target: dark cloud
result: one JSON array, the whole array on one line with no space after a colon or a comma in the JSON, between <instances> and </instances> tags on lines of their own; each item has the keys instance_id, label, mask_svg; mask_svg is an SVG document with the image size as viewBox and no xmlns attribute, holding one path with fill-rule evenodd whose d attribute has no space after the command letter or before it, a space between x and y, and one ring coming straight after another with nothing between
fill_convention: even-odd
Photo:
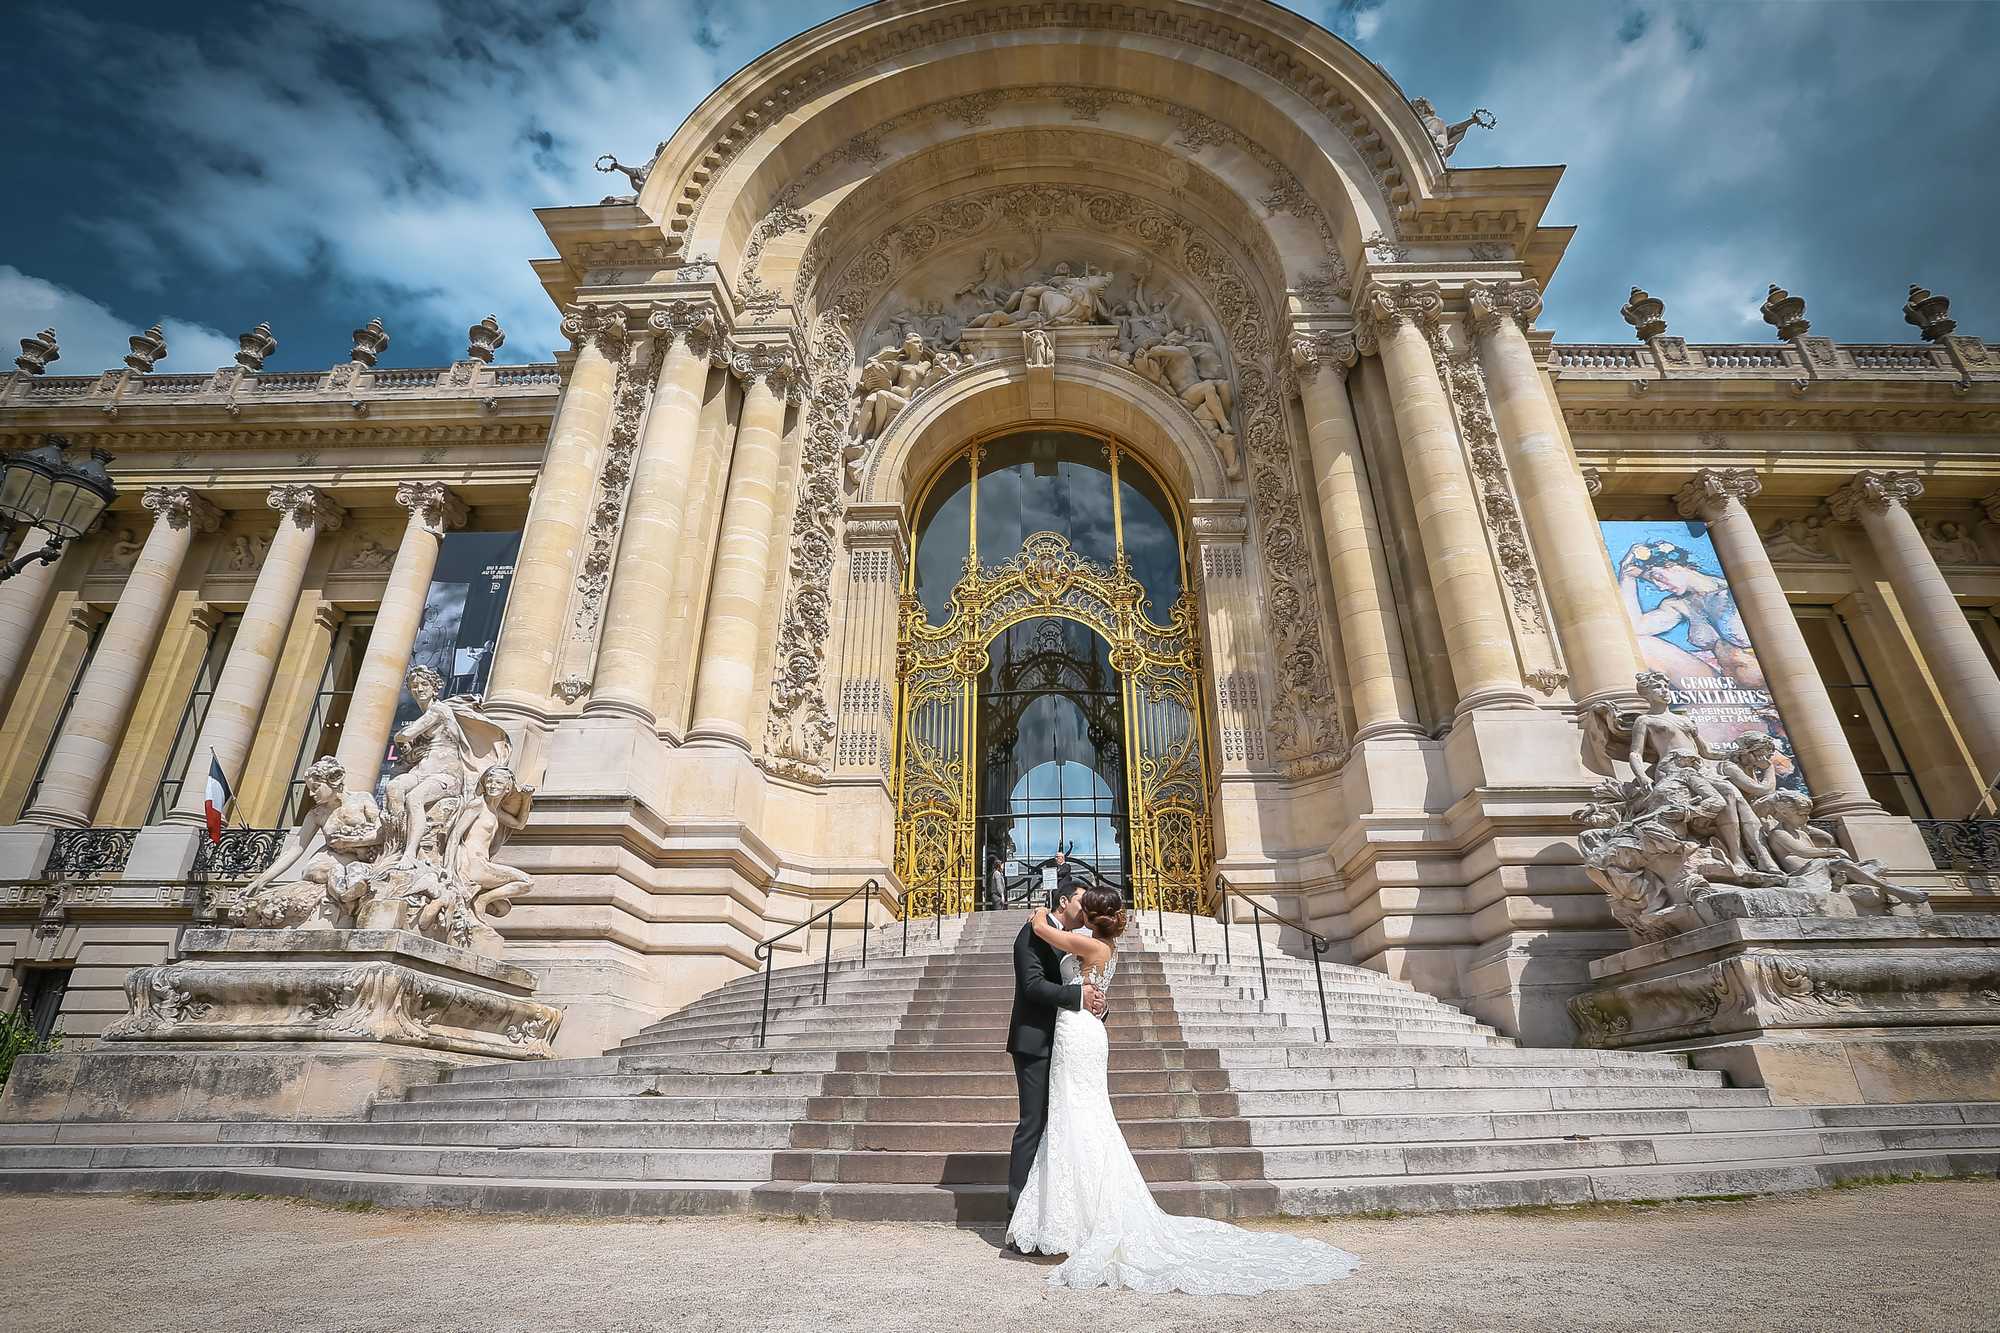
<instances>
[{"instance_id":1,"label":"dark cloud","mask_svg":"<svg viewBox=\"0 0 2000 1333\"><path fill-rule=\"evenodd\" d=\"M465 325L492 311L510 328L509 355L546 355L556 323L527 263L549 250L532 208L594 200L609 188L590 165L601 152L641 161L718 82L763 50L848 8L847 0L757 5L626 0L347 0L339 5L272 0L247 24L236 7L105 3L44 9L11 29L0 67L10 92L10 186L18 205L0 214L0 251L13 267L0 286L0 335L12 339L67 309L78 332L66 371L116 363L121 320L134 331L162 311L185 320L169 362L178 368L263 319L278 327L281 367L325 365L345 356L348 330L376 314L391 325L397 362L440 362L460 353ZM1594 0L1299 0L1300 10L1352 40L1402 85L1453 118L1490 106L1501 128L1469 137L1453 164L1568 163L1548 220L1580 228L1550 293L1544 323L1570 339L1627 339L1616 311L1634 282L1665 298L1674 332L1705 340L1768 338L1754 309L1773 280L1807 296L1816 331L1849 340L1905 340L1899 306L1912 280L1951 294L1962 327L1976 334L2000 300L2000 275L1980 258L1997 188L1987 167L2000 90L1984 66L2000 42L2000 4L1616 5Z\"/></svg>"}]
</instances>

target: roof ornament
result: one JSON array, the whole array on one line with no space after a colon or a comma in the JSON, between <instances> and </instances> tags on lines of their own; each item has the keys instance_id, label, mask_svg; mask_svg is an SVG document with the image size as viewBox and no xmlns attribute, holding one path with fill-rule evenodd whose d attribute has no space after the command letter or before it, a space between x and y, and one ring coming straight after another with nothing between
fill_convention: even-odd
<instances>
[{"instance_id":1,"label":"roof ornament","mask_svg":"<svg viewBox=\"0 0 2000 1333\"><path fill-rule=\"evenodd\" d=\"M1949 300L1946 296L1933 293L1919 285L1913 284L1909 287L1909 299L1903 308L1905 321L1918 328L1920 336L1926 342L1939 342L1952 334L1956 327L1956 321L1948 318Z\"/></svg>"},{"instance_id":2,"label":"roof ornament","mask_svg":"<svg viewBox=\"0 0 2000 1333\"><path fill-rule=\"evenodd\" d=\"M1434 142L1442 158L1449 159L1471 127L1477 126L1492 131L1497 125L1497 119L1486 108L1477 108L1464 120L1448 125L1428 98L1418 97L1410 103Z\"/></svg>"},{"instance_id":3,"label":"roof ornament","mask_svg":"<svg viewBox=\"0 0 2000 1333\"><path fill-rule=\"evenodd\" d=\"M13 362L22 374L32 376L44 373L47 364L59 360L59 349L55 330L49 326L33 337L19 340L22 353Z\"/></svg>"}]
</instances>

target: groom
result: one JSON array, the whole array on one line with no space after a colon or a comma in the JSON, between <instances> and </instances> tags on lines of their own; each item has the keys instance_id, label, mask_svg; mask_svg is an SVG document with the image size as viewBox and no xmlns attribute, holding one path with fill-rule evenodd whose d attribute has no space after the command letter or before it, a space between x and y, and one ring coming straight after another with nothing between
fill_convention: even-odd
<instances>
[{"instance_id":1,"label":"groom","mask_svg":"<svg viewBox=\"0 0 2000 1333\"><path fill-rule=\"evenodd\" d=\"M1096 987L1081 983L1066 985L1060 983L1060 952L1037 937L1031 924L1024 924L1013 946L1015 991L1007 1041L1016 1073L1019 1119L1012 1143L1008 1182L1008 1210L1010 1218L1023 1190L1043 1137L1047 1115L1050 1060L1058 1007L1074 1011L1087 1007L1101 1018L1106 999ZM1074 929L1083 923L1083 886L1076 885L1054 906L1053 917L1065 929Z\"/></svg>"}]
</instances>

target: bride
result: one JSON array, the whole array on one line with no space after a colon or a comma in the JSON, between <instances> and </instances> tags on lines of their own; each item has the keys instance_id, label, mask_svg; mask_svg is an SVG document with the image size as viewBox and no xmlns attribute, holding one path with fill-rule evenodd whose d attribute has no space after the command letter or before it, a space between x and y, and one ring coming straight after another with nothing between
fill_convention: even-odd
<instances>
[{"instance_id":1,"label":"bride","mask_svg":"<svg viewBox=\"0 0 2000 1333\"><path fill-rule=\"evenodd\" d=\"M1008 1229L1008 1240L1020 1251L1068 1255L1049 1277L1051 1285L1125 1287L1144 1292L1178 1291L1196 1294L1249 1294L1321 1284L1346 1277L1359 1265L1357 1257L1320 1242L1282 1233L1254 1232L1209 1219L1168 1215L1155 1204L1115 1119L1108 1092L1108 1038L1103 1021L1084 1010L1063 1010L1057 1016L1050 1076L1047 1129ZM1116 891L1094 887L1082 895L1087 928L1066 932L1038 907L1031 922L1036 935L1063 954L1061 968L1065 983L1085 981L1107 993L1117 965L1113 943L1126 926L1122 900Z\"/></svg>"}]
</instances>

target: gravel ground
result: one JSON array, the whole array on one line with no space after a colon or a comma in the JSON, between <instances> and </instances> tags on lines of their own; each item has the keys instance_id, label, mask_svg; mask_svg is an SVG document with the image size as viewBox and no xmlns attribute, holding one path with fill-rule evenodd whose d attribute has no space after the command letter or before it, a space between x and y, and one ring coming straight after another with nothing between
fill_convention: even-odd
<instances>
[{"instance_id":1,"label":"gravel ground","mask_svg":"<svg viewBox=\"0 0 2000 1333\"><path fill-rule=\"evenodd\" d=\"M1739 1202L1268 1224L1326 1238L1362 1256L1362 1271L1334 1286L1255 1298L1196 1298L1048 1290L1041 1262L1004 1255L997 1235L942 1227L707 1218L654 1221L554 1221L444 1213L358 1212L271 1200L20 1196L0 1198L0 1324L12 1333L173 1330L231 1331L640 1329L905 1330L1275 1331L1288 1329L1589 1330L2000 1330L2000 1181L1899 1183Z\"/></svg>"}]
</instances>

